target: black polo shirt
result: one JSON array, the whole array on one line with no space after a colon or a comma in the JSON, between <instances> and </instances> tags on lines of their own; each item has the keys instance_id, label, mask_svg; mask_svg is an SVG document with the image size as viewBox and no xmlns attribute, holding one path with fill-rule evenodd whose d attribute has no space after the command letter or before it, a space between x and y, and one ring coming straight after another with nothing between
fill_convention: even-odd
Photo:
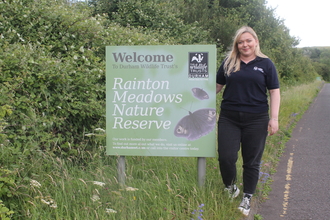
<instances>
[{"instance_id":1,"label":"black polo shirt","mask_svg":"<svg viewBox=\"0 0 330 220\"><path fill-rule=\"evenodd\" d=\"M241 61L241 70L233 73L231 73L229 77L224 74L223 62L217 73L216 83L223 85L226 85L224 91L221 106L222 109L253 113L260 113L267 112L269 109L267 97L267 90L275 89L279 88L279 82L277 73L274 63L268 58L264 58L258 57L247 64Z\"/></svg>"}]
</instances>

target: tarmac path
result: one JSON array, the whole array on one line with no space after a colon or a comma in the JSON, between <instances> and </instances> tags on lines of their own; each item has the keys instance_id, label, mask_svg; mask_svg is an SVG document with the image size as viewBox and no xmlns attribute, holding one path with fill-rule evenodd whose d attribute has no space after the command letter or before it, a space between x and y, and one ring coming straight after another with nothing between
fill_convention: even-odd
<instances>
[{"instance_id":1,"label":"tarmac path","mask_svg":"<svg viewBox=\"0 0 330 220\"><path fill-rule=\"evenodd\" d=\"M271 186L272 190L269 195L268 199L259 206L258 213L266 220L326 220L330 219L330 84L326 83L320 91L318 95L297 124L293 131L291 138L286 144L285 151L281 157L276 172L272 177L274 181Z\"/></svg>"}]
</instances>

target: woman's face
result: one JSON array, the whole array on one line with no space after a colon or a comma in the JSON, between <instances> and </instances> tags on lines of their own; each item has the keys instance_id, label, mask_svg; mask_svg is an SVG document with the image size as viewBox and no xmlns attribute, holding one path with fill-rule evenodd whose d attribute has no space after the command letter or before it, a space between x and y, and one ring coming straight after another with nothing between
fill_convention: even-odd
<instances>
[{"instance_id":1,"label":"woman's face","mask_svg":"<svg viewBox=\"0 0 330 220\"><path fill-rule=\"evenodd\" d=\"M255 49L258 43L258 41L249 33L243 33L240 37L237 43L238 49L240 53L240 57L241 56L244 58L252 58L256 56L255 53Z\"/></svg>"}]
</instances>

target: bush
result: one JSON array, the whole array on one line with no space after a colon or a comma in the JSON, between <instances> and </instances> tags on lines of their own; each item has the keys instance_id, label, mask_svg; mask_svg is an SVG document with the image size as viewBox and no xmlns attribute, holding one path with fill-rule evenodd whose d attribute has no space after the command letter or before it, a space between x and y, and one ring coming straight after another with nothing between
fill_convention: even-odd
<instances>
[{"instance_id":1,"label":"bush","mask_svg":"<svg viewBox=\"0 0 330 220\"><path fill-rule=\"evenodd\" d=\"M19 0L20 1L3 2L0 6L2 26L0 28L1 35L0 42L1 47L0 60L0 81L2 85L1 92L0 106L8 105L13 107L13 114L5 118L8 124L5 129L8 139L14 148L20 149L26 155L43 150L75 157L87 144L89 140L85 138L85 133L91 133L96 128L105 128L105 46L110 45L166 44L174 44L168 39L158 40L159 34L143 34L139 28L124 28L108 21L100 15L91 17L90 9L84 4L70 5L65 1L51 1L41 0L35 5L35 1Z\"/></svg>"},{"instance_id":2,"label":"bush","mask_svg":"<svg viewBox=\"0 0 330 220\"><path fill-rule=\"evenodd\" d=\"M8 201L8 198L13 196L13 194L11 188L12 187L13 187L15 181L14 177L14 173L11 171L0 167L0 198L6 198ZM2 200L0 200L0 219L3 220L9 220L11 215L15 213L14 212L7 208L5 204L4 204Z\"/></svg>"},{"instance_id":3,"label":"bush","mask_svg":"<svg viewBox=\"0 0 330 220\"><path fill-rule=\"evenodd\" d=\"M0 219L3 220L8 220L12 219L10 218L13 213L14 215L14 212L10 210L4 205L2 200L0 200Z\"/></svg>"}]
</instances>

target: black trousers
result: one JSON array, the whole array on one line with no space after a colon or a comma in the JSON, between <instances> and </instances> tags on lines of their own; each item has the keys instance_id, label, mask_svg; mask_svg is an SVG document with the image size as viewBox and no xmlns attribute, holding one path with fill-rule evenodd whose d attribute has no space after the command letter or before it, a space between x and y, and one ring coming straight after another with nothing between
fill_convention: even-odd
<instances>
[{"instance_id":1,"label":"black trousers","mask_svg":"<svg viewBox=\"0 0 330 220\"><path fill-rule=\"evenodd\" d=\"M236 165L240 148L243 160L243 192L245 193L254 194L255 192L259 177L260 164L265 145L266 138L268 134L268 127L269 117L268 112L260 113L256 114L252 113L241 112L225 110L222 109L220 115L218 123L218 149L220 169L222 180L226 187L236 183L237 174Z\"/></svg>"}]
</instances>

